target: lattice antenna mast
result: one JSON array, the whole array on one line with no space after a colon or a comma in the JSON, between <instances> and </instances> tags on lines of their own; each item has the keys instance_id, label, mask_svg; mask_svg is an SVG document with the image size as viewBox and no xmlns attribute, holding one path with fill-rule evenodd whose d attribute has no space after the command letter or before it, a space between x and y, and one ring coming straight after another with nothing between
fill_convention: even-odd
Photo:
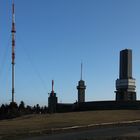
<instances>
[{"instance_id":1,"label":"lattice antenna mast","mask_svg":"<svg viewBox=\"0 0 140 140\"><path fill-rule=\"evenodd\" d=\"M12 31L11 29L12 37L12 102L14 102L14 98L15 88L15 76L14 78L15 74L15 35L16 31L15 26L15 9L14 0L12 2Z\"/></svg>"}]
</instances>

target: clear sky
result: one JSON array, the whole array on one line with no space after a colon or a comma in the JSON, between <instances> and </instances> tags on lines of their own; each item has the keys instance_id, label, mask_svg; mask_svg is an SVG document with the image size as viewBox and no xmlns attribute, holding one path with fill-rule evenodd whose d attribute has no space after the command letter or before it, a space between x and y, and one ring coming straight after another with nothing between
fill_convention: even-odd
<instances>
[{"instance_id":1,"label":"clear sky","mask_svg":"<svg viewBox=\"0 0 140 140\"><path fill-rule=\"evenodd\" d=\"M54 79L55 83L54 89L57 94L59 102L72 103L77 100L77 91L76 87L78 82L80 79L80 67L81 59L83 62L83 78L85 81L87 87L86 92L86 101L99 100L115 100L115 81L118 77L119 71L119 52L123 49L128 48L133 50L133 77L136 78L136 85L137 97L140 101L140 0L15 0L16 24L16 56L15 95L15 100L19 103L22 99L26 104L33 105L38 103L41 105L48 105L48 94L51 90L51 80ZM0 0L0 104L5 103L9 103L11 100L11 24L11 6L12 0Z\"/></svg>"}]
</instances>

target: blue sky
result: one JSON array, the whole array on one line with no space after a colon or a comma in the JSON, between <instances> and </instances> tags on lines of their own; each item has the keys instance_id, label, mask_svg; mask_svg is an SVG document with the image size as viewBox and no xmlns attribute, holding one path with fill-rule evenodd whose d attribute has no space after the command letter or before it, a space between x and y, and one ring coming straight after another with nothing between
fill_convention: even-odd
<instances>
[{"instance_id":1,"label":"blue sky","mask_svg":"<svg viewBox=\"0 0 140 140\"><path fill-rule=\"evenodd\" d=\"M78 82L80 79L80 67L81 59L83 62L83 79L85 80L87 88L86 91L86 101L99 100L115 100L115 81L118 77L119 71L119 52L123 49L128 48L133 50L133 77L136 78L136 84L137 98L140 99L140 7L140 0L15 0L16 24L16 62L15 89L16 91L15 98L18 103L22 100L27 104L32 105L39 103L41 105L47 105L48 101L48 94L51 90L51 80L54 79L55 83L54 89L57 94L59 102L75 102L77 99L77 91L76 87ZM0 104L5 103L9 103L11 99L11 18L11 0L0 0Z\"/></svg>"}]
</instances>

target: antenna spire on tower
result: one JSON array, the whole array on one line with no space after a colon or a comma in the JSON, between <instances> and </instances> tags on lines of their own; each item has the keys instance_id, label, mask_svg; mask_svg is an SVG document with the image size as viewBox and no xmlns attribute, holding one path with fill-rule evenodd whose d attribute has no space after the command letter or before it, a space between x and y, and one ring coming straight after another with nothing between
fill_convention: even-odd
<instances>
[{"instance_id":1,"label":"antenna spire on tower","mask_svg":"<svg viewBox=\"0 0 140 140\"><path fill-rule=\"evenodd\" d=\"M83 63L81 61L81 79L82 81L83 69Z\"/></svg>"},{"instance_id":2,"label":"antenna spire on tower","mask_svg":"<svg viewBox=\"0 0 140 140\"><path fill-rule=\"evenodd\" d=\"M52 80L52 94L54 94L54 80Z\"/></svg>"}]
</instances>

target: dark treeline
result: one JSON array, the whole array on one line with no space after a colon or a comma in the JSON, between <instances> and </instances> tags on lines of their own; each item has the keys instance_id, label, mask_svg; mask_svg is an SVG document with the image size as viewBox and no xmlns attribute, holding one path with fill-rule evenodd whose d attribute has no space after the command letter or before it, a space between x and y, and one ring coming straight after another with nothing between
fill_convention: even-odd
<instances>
[{"instance_id":1,"label":"dark treeline","mask_svg":"<svg viewBox=\"0 0 140 140\"><path fill-rule=\"evenodd\" d=\"M38 104L32 107L33 106L25 106L25 104L22 100L18 106L17 103L13 102L15 103L10 103L9 105L7 104L2 104L0 108L0 120L5 119L11 119L17 117L24 116L22 115L35 114L43 114L48 113L48 108L46 106L42 107L41 108L39 104Z\"/></svg>"}]
</instances>

